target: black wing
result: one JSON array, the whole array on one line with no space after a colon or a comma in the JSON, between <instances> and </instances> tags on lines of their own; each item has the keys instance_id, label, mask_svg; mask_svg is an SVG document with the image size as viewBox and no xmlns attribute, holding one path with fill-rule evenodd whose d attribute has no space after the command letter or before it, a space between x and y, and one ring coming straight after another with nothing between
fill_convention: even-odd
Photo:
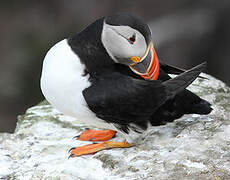
<instances>
[{"instance_id":1,"label":"black wing","mask_svg":"<svg viewBox=\"0 0 230 180\"><path fill-rule=\"evenodd\" d=\"M178 75L184 72L186 72L186 70L181 68L179 68L175 66L167 64L161 61L160 63L159 61L160 66L160 70L161 68L165 73L170 74ZM208 79L207 78L200 76L197 77L204 79Z\"/></svg>"},{"instance_id":2,"label":"black wing","mask_svg":"<svg viewBox=\"0 0 230 180\"><path fill-rule=\"evenodd\" d=\"M126 76L116 72L114 72L109 74L105 74L101 77L94 81L91 86L83 91L84 97L91 111L93 111L96 115L98 117L106 121L106 122L116 124L114 125L127 133L129 128L130 124L134 124L142 128L142 129L146 129L148 120L152 113L158 108L165 102L167 98L167 94L165 88L160 81L148 81L136 79L129 76Z\"/></svg>"},{"instance_id":3,"label":"black wing","mask_svg":"<svg viewBox=\"0 0 230 180\"><path fill-rule=\"evenodd\" d=\"M159 108L152 115L150 119L151 124L156 126L166 124L167 122L171 122L181 117L185 114L208 114L212 111L211 104L205 100L201 98L195 94L186 89L179 93L173 98L168 100ZM159 80L164 81L171 79L169 75L168 75L161 67L159 76Z\"/></svg>"},{"instance_id":4,"label":"black wing","mask_svg":"<svg viewBox=\"0 0 230 180\"><path fill-rule=\"evenodd\" d=\"M173 66L165 63L161 61L162 62L159 62L160 65L160 69L163 69L166 73L171 74L173 74L178 75L186 71L186 70Z\"/></svg>"},{"instance_id":5,"label":"black wing","mask_svg":"<svg viewBox=\"0 0 230 180\"><path fill-rule=\"evenodd\" d=\"M201 71L205 69L206 64L202 64L184 73L183 73L175 78L164 82L156 81L149 81L136 79L129 76L126 76L117 72L108 73L99 78L94 80L91 86L83 91L84 97L91 111L93 111L96 115L98 117L106 121L106 122L115 124L119 128L125 132L127 132L130 127L130 124L134 124L143 129L147 129L147 124L150 119L151 115L169 99L173 98L176 94L182 91L199 75Z\"/></svg>"}]
</instances>

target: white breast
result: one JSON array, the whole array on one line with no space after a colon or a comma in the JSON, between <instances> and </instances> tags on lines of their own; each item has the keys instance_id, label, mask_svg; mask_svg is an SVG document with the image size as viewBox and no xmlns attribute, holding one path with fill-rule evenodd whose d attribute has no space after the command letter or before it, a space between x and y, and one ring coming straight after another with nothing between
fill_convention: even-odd
<instances>
[{"instance_id":1,"label":"white breast","mask_svg":"<svg viewBox=\"0 0 230 180\"><path fill-rule=\"evenodd\" d=\"M90 82L88 81L89 75L83 76L85 66L80 62L80 58L74 53L68 44L66 39L61 41L51 48L48 52L44 59L41 80L41 89L45 97L52 105L54 107L64 114L77 118L79 120L91 125L98 126L102 128L109 128L114 129L113 126L103 122L102 120L98 118L88 109L87 104L83 96L82 91L86 88L90 86Z\"/></svg>"},{"instance_id":2,"label":"white breast","mask_svg":"<svg viewBox=\"0 0 230 180\"><path fill-rule=\"evenodd\" d=\"M88 76L82 76L84 69L84 65L80 61L79 57L73 52L68 44L66 39L61 41L51 48L48 52L44 59L41 80L41 88L44 95L49 102L56 108L62 112L67 115L74 116L85 111L86 103L82 95L82 91L86 88L90 86L90 84L87 80Z\"/></svg>"}]
</instances>

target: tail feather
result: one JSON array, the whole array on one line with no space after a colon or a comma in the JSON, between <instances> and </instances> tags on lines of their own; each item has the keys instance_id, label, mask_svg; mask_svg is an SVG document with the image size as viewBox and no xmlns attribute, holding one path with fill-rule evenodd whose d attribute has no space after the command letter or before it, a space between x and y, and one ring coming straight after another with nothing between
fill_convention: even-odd
<instances>
[{"instance_id":1,"label":"tail feather","mask_svg":"<svg viewBox=\"0 0 230 180\"><path fill-rule=\"evenodd\" d=\"M175 96L174 98L170 99L155 112L152 115L150 121L153 126L162 125L168 123L166 122L171 122L181 117L185 114L208 114L212 111L211 104L188 90L185 90Z\"/></svg>"},{"instance_id":2,"label":"tail feather","mask_svg":"<svg viewBox=\"0 0 230 180\"><path fill-rule=\"evenodd\" d=\"M186 72L186 70L184 69L179 68L172 65L167 64L162 62L160 62L160 68L164 70L164 72L168 73L169 74L173 74L178 75L184 72ZM208 78L200 76L198 76L199 78L204 79L208 79Z\"/></svg>"},{"instance_id":3,"label":"tail feather","mask_svg":"<svg viewBox=\"0 0 230 180\"><path fill-rule=\"evenodd\" d=\"M187 71L172 79L168 80L162 83L165 85L166 89L168 92L170 97L173 96L174 96L185 89L188 86L198 77L200 73L206 69L207 63L205 62Z\"/></svg>"},{"instance_id":4,"label":"tail feather","mask_svg":"<svg viewBox=\"0 0 230 180\"><path fill-rule=\"evenodd\" d=\"M169 99L151 116L150 121L153 126L162 125L168 123L166 122L171 122L181 117L185 114L208 114L212 111L211 104L205 100L202 99L198 96L186 89L185 88L195 80L203 70L205 70L206 66L206 62L195 67L190 70L183 73L175 78L167 80L163 82L169 94Z\"/></svg>"}]
</instances>

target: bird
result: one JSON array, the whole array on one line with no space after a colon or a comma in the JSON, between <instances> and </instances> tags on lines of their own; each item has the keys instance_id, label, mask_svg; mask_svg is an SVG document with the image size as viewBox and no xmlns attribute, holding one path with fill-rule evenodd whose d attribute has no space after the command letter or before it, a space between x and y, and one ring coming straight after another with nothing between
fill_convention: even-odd
<instances>
[{"instance_id":1,"label":"bird","mask_svg":"<svg viewBox=\"0 0 230 180\"><path fill-rule=\"evenodd\" d=\"M79 32L75 33L60 41L50 48L44 58L40 82L42 92L47 101L55 108L64 114L75 118L89 125L103 129L99 130L87 129L80 135L75 138L84 141L91 141L95 143L70 149L70 157L75 157L89 154L93 154L104 149L119 148L126 148L134 146L136 139L150 127L164 125L181 117L185 114L209 114L212 110L211 104L190 91L186 89L206 68L207 63L205 62L194 67L189 70L185 70L165 63L159 60L153 44L152 36L150 28L141 18L129 13L120 13L103 17L98 19ZM110 141L119 131L124 137L124 141L120 142ZM177 77L171 78L169 74L175 74Z\"/></svg>"}]
</instances>

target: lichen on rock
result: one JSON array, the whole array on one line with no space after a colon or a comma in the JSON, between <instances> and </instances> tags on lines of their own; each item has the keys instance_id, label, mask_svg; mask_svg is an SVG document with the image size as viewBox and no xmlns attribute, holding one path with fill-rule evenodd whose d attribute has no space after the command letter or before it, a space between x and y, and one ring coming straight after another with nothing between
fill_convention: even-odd
<instances>
[{"instance_id":1,"label":"lichen on rock","mask_svg":"<svg viewBox=\"0 0 230 180\"><path fill-rule=\"evenodd\" d=\"M153 127L147 132L142 135L134 147L126 149L114 149L102 151L95 154L68 159L68 151L71 147L84 145L91 142L76 141L72 138L80 133L88 126L73 118L65 116L54 109L45 101L27 110L25 114L18 117L17 128L13 134L3 133L0 134L0 179L107 179L202 179L230 179L230 105L230 89L222 82L208 75L202 74L210 80L198 79L188 88L192 91L198 94L213 104L213 111L211 114L202 116L198 115L187 115L173 122L163 126ZM120 141L122 137L119 133L115 140Z\"/></svg>"}]
</instances>

